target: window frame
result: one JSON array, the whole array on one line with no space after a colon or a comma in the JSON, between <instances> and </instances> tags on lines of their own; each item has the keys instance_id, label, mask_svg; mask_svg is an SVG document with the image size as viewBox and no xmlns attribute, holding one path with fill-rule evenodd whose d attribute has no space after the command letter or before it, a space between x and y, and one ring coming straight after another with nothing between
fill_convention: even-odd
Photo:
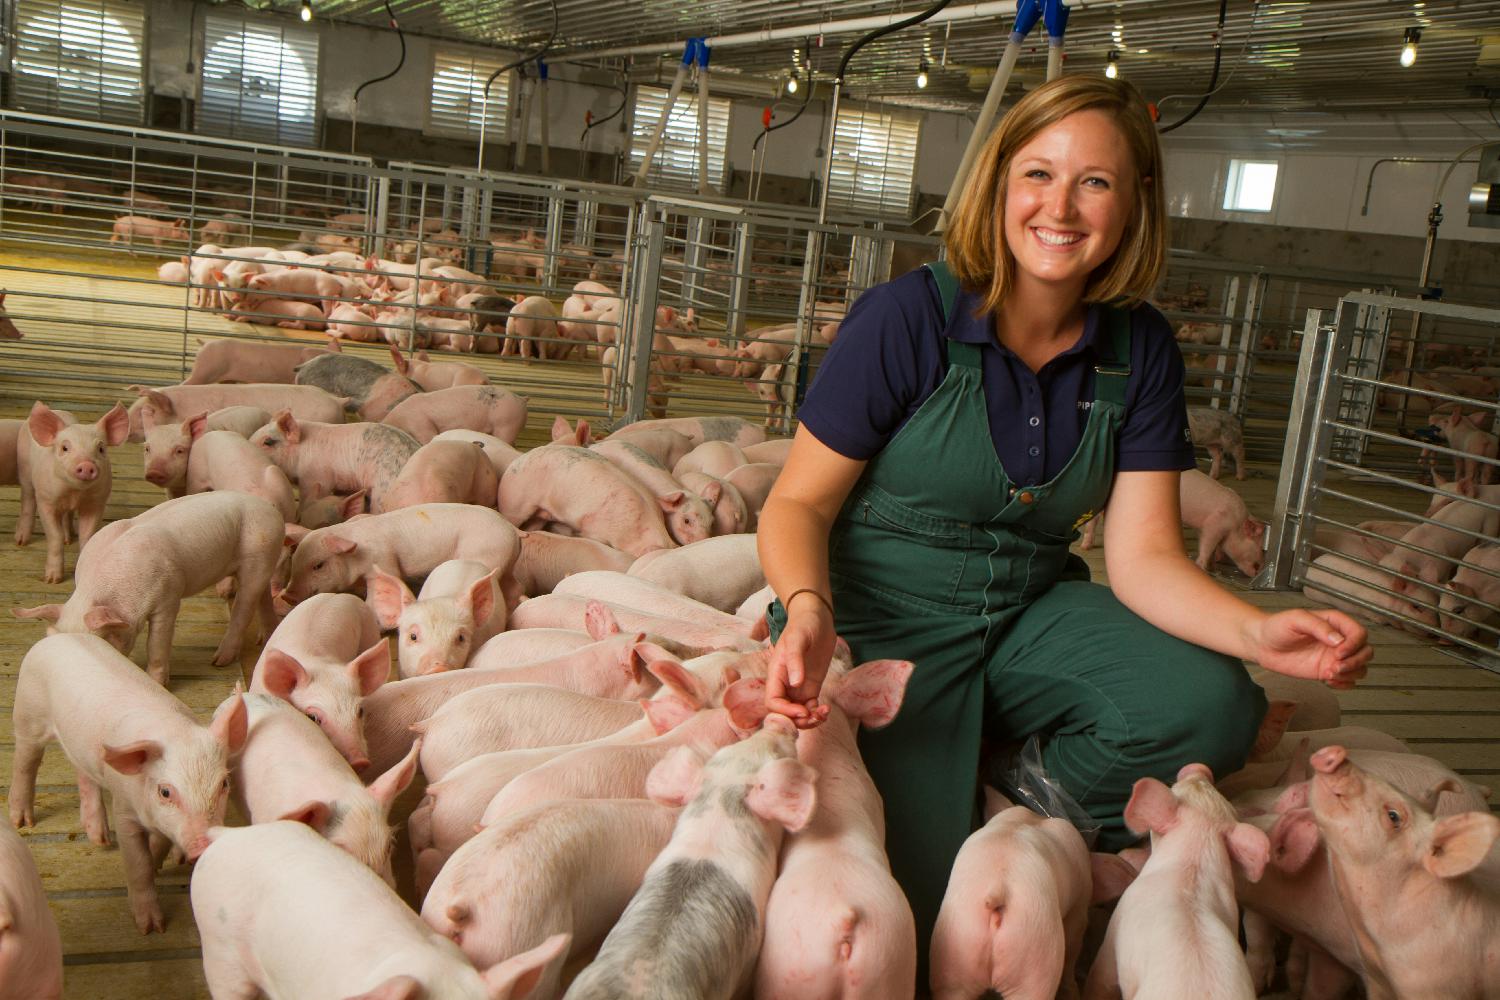
<instances>
[{"instance_id":1,"label":"window frame","mask_svg":"<svg viewBox=\"0 0 1500 1000\"><path fill-rule=\"evenodd\" d=\"M149 5L135 0L15 0L5 7L9 30L4 44L4 63L10 75L8 106L30 113L131 125L141 125L145 122L149 97L150 34L151 26ZM101 17L110 17L124 29L137 51L136 92L127 99L114 102L119 107L129 109L125 113L106 114L106 103L102 98L105 91L96 87L93 91L92 114L80 113L90 107L90 102L76 100L65 103L57 86L52 87L50 107L22 106L30 97L22 92L32 88L25 82L29 79L55 80L59 79L24 72L17 65L18 59L25 61L22 50L28 41L21 35L27 14L42 15L55 11L61 23L62 10L68 6L98 11ZM102 69L110 65L101 58L95 64L95 72L103 77ZM101 31L99 52L107 51ZM23 6L38 8L35 12L22 10ZM113 63L114 69L123 69L123 63ZM123 73L115 73L118 78L123 79Z\"/></svg>"},{"instance_id":2,"label":"window frame","mask_svg":"<svg viewBox=\"0 0 1500 1000\"><path fill-rule=\"evenodd\" d=\"M237 139L254 144L298 148L318 149L323 117L321 102L324 65L321 52L323 37L319 28L285 23L286 19L258 17L252 11L229 13L211 9L203 13L197 39L199 58L195 92L194 131L199 134ZM243 79L244 61L242 45L240 68L242 76L236 111L230 115L231 123L225 130L218 129L215 122L204 123L210 50L210 30L215 21L239 23L239 34L249 31L278 32L283 50L289 48L288 36L302 35L311 39L315 65L311 67L312 90L310 96L312 119L306 125L306 141L299 141L299 137L286 135L281 127L282 115L276 115L275 135L260 134L244 135L241 130L260 128L258 121L246 122L240 113L244 109L245 93ZM279 109L284 99L284 77L278 68L277 85L277 104ZM222 35L226 39L236 33L231 29Z\"/></svg>"},{"instance_id":3,"label":"window frame","mask_svg":"<svg viewBox=\"0 0 1500 1000\"><path fill-rule=\"evenodd\" d=\"M840 183L840 163L834 158L829 174L828 206L832 210L863 216L872 216L885 220L906 220L910 218L917 193L916 179L923 121L921 114L904 109L874 104L851 102L840 106L828 155L832 157L840 156L840 142L858 143L858 138L845 123L856 115L861 121L858 131L865 131L864 121L871 116L888 119L884 142L887 158L878 171L882 177L890 176L889 154L891 147L891 135L898 129L910 129L908 173L904 202L899 205L892 199L883 196L883 190L872 194L869 189L861 190L858 180L860 174L870 172L859 158L857 150L841 154L854 160L854 165L847 188Z\"/></svg>"},{"instance_id":4,"label":"window frame","mask_svg":"<svg viewBox=\"0 0 1500 1000\"><path fill-rule=\"evenodd\" d=\"M433 122L433 116L439 59L465 55L471 59L471 86L475 77L472 73L473 64L482 60L494 63L489 72L502 67L515 58L509 53L493 58L494 50L483 50L457 46L444 46L434 45L430 51L428 78L429 82L428 99L424 112L422 134L434 137L478 141L480 132L478 124L461 128ZM515 69L509 69L497 79L496 86L504 84L503 97L488 114L493 117L485 128L486 142L508 143L511 138L511 126L512 98L515 92ZM474 98L472 89L469 98L472 112Z\"/></svg>"},{"instance_id":5,"label":"window frame","mask_svg":"<svg viewBox=\"0 0 1500 1000\"><path fill-rule=\"evenodd\" d=\"M1262 216L1272 214L1275 210L1280 187L1282 162L1278 159L1268 158L1229 157L1223 196L1220 202L1223 212L1248 213ZM1245 166L1272 166L1275 170L1269 205L1265 208L1249 207L1237 203L1233 204L1243 192L1243 174Z\"/></svg>"},{"instance_id":6,"label":"window frame","mask_svg":"<svg viewBox=\"0 0 1500 1000\"><path fill-rule=\"evenodd\" d=\"M718 170L714 169L714 146L709 147L709 187L712 194L723 195L728 191L732 166L729 155L730 144L733 132L733 102L731 98L714 94L710 83L709 108L709 126L710 139L714 130L715 107L722 108L723 141ZM636 84L631 95L629 127L626 138L624 170L632 177L639 168L639 157L650 134L649 130L636 131L641 119L641 96L646 91L660 92L662 104L670 88L651 84ZM690 172L680 168L654 165L647 173L647 188L696 194L699 189L697 178L698 151L695 144L688 149ZM674 106L666 134L653 159L660 162L674 146L680 150L684 145L670 135L672 123L679 121L692 121L695 139L697 134L697 88L685 86ZM652 115L652 128L657 119Z\"/></svg>"}]
</instances>

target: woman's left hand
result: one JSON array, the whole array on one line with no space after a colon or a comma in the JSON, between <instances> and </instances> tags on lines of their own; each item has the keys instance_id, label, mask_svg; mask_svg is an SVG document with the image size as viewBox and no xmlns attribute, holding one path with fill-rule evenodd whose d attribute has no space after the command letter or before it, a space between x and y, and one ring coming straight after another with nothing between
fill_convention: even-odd
<instances>
[{"instance_id":1,"label":"woman's left hand","mask_svg":"<svg viewBox=\"0 0 1500 1000\"><path fill-rule=\"evenodd\" d=\"M1270 615L1261 620L1257 635L1253 638L1254 660L1267 670L1290 676L1318 680L1335 689L1348 689L1365 676L1373 651L1368 645L1366 629L1345 613L1334 610L1291 609Z\"/></svg>"}]
</instances>

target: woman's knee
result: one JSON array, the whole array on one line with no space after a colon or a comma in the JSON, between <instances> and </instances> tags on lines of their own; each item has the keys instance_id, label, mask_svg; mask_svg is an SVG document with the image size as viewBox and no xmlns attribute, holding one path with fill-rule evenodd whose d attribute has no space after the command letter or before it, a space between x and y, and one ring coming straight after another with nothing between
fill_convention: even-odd
<instances>
[{"instance_id":1,"label":"woman's knee","mask_svg":"<svg viewBox=\"0 0 1500 1000\"><path fill-rule=\"evenodd\" d=\"M1194 672L1191 681L1169 699L1171 711L1165 714L1160 735L1162 747L1183 763L1197 762L1207 764L1219 778L1244 766L1267 707L1264 691L1254 683L1238 660L1205 651L1203 669Z\"/></svg>"}]
</instances>

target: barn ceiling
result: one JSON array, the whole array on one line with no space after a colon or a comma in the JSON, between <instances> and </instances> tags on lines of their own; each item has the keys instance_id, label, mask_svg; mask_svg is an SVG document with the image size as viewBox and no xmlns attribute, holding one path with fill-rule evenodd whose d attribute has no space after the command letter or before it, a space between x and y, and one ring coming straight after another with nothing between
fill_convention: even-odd
<instances>
[{"instance_id":1,"label":"barn ceiling","mask_svg":"<svg viewBox=\"0 0 1500 1000\"><path fill-rule=\"evenodd\" d=\"M1500 94L1500 0L1228 0L1214 110L1407 110L1491 107ZM547 61L627 65L636 78L674 69L687 36L714 38L711 69L763 85L768 94L788 76L795 60L825 81L835 73L844 49L870 28L846 22L911 15L926 6L915 2L748 0L556 0L557 30ZM1121 73L1162 106L1164 118L1187 113L1210 83L1220 0L1116 0L1072 3L1067 35L1067 70L1101 73L1110 52L1117 52ZM1013 4L1007 3L954 4L928 22L887 36L859 50L844 85L851 95L937 109L978 110L1011 27ZM554 12L551 0L388 0L400 26L422 34L511 49L534 50L548 37ZM318 17L385 28L388 22L385 0L312 0ZM1048 42L1040 24L1025 45L1015 80L1024 86L1041 81ZM1403 69L1398 62L1404 31L1415 26L1421 33L1416 65ZM919 91L914 80L922 59L928 61L929 87ZM270 0L277 9L295 10L298 0Z\"/></svg>"}]
</instances>

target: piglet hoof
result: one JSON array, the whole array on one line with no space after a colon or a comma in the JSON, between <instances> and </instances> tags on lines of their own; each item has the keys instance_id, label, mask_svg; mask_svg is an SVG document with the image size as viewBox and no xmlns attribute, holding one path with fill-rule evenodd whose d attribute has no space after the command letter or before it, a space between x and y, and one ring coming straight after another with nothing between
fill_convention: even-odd
<instances>
[{"instance_id":1,"label":"piglet hoof","mask_svg":"<svg viewBox=\"0 0 1500 1000\"><path fill-rule=\"evenodd\" d=\"M131 906L133 918L138 929L144 936L154 932L165 933L165 919L158 903L154 899L146 903L132 902Z\"/></svg>"},{"instance_id":2,"label":"piglet hoof","mask_svg":"<svg viewBox=\"0 0 1500 1000\"><path fill-rule=\"evenodd\" d=\"M24 531L18 529L15 535L15 542L17 546L25 546L29 545L31 535L30 531Z\"/></svg>"},{"instance_id":3,"label":"piglet hoof","mask_svg":"<svg viewBox=\"0 0 1500 1000\"><path fill-rule=\"evenodd\" d=\"M220 644L211 662L214 666L219 667L229 666L237 661L240 653L240 647L238 643L230 643L226 637L226 641Z\"/></svg>"},{"instance_id":4,"label":"piglet hoof","mask_svg":"<svg viewBox=\"0 0 1500 1000\"><path fill-rule=\"evenodd\" d=\"M23 806L13 800L9 812L9 817L14 827L19 828L31 827L35 825L34 806L30 804Z\"/></svg>"},{"instance_id":5,"label":"piglet hoof","mask_svg":"<svg viewBox=\"0 0 1500 1000\"><path fill-rule=\"evenodd\" d=\"M110 831L106 825L85 824L85 832L90 842L98 846L107 847L111 844Z\"/></svg>"},{"instance_id":6,"label":"piglet hoof","mask_svg":"<svg viewBox=\"0 0 1500 1000\"><path fill-rule=\"evenodd\" d=\"M43 581L50 584L62 583L65 574L62 565L60 564L54 566L49 564L46 568L42 577Z\"/></svg>"}]
</instances>

